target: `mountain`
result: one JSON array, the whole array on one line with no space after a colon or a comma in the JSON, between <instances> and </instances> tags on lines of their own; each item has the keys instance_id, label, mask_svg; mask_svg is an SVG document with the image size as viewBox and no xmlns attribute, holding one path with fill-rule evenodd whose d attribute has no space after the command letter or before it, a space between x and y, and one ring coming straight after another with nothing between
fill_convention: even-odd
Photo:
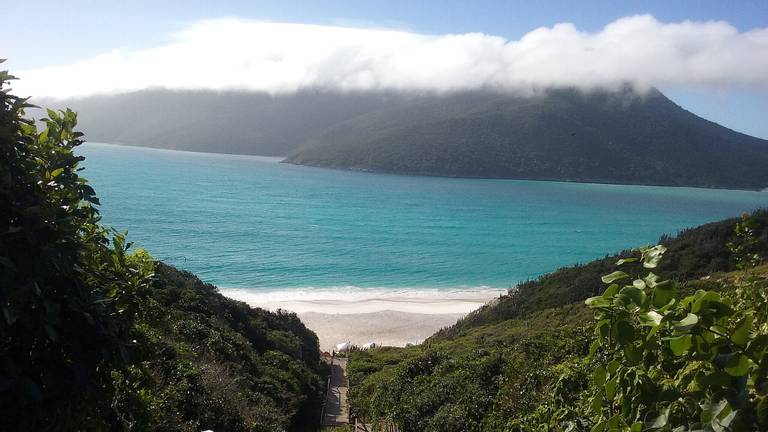
<instances>
[{"instance_id":1,"label":"mountain","mask_svg":"<svg viewBox=\"0 0 768 432\"><path fill-rule=\"evenodd\" d=\"M288 157L287 162L305 165L382 172L461 177L501 178L756 189L768 186L768 141L744 135L703 119L683 109L655 90L640 96L633 91L581 93L575 90L554 90L538 96L528 97L477 92L427 98L399 107L375 111L338 125L311 139L305 146Z\"/></svg>"},{"instance_id":2,"label":"mountain","mask_svg":"<svg viewBox=\"0 0 768 432\"><path fill-rule=\"evenodd\" d=\"M284 156L295 150L312 137L319 135L327 128L358 116L384 108L399 105L405 98L401 95L382 93L333 93L317 91L305 91L281 95L248 92L176 91L160 89L149 89L126 94L112 95L99 95L75 99L59 100L33 99L36 105L61 108L68 107L78 112L78 123L90 141L179 150L269 156Z\"/></svg>"},{"instance_id":3,"label":"mountain","mask_svg":"<svg viewBox=\"0 0 768 432\"><path fill-rule=\"evenodd\" d=\"M176 91L156 89L118 95L105 95L61 101L33 101L42 105L67 106L79 112L80 125L90 140L171 149L287 157L284 162L322 167L393 173L461 177L525 179L750 189L761 189L768 186L768 142L727 129L684 110L655 89L642 94L628 88L616 91L595 91L587 93L572 89L549 90L529 97L490 91L473 91L443 95L387 92L352 92L306 91L277 95L244 92Z\"/></svg>"}]
</instances>

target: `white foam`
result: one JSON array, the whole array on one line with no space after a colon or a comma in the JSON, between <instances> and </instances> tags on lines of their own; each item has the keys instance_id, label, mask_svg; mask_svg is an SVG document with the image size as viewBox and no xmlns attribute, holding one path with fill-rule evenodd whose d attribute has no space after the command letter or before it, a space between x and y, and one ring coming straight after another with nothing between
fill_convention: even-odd
<instances>
[{"instance_id":1,"label":"white foam","mask_svg":"<svg viewBox=\"0 0 768 432\"><path fill-rule=\"evenodd\" d=\"M278 289L256 288L221 288L220 292L225 296L248 303L249 305L271 310L281 309L299 313L311 312L349 314L378 312L388 310L403 312L431 314L445 314L468 313L495 298L506 293L506 289L489 287L443 288L363 288L351 286L323 288L292 288Z\"/></svg>"}]
</instances>

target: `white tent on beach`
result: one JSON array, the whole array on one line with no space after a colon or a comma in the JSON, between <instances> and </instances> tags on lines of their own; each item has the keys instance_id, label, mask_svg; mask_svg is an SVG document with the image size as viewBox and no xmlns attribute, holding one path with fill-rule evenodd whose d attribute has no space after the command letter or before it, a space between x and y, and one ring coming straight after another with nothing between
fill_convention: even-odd
<instances>
[{"instance_id":1,"label":"white tent on beach","mask_svg":"<svg viewBox=\"0 0 768 432\"><path fill-rule=\"evenodd\" d=\"M376 348L378 345L374 342L370 342L363 345L362 344L362 349L365 350Z\"/></svg>"}]
</instances>

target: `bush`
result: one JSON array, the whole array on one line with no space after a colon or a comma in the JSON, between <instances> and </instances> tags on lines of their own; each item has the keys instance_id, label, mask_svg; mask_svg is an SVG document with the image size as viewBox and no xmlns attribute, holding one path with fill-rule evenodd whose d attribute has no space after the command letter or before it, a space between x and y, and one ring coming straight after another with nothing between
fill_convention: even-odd
<instances>
[{"instance_id":1,"label":"bush","mask_svg":"<svg viewBox=\"0 0 768 432\"><path fill-rule=\"evenodd\" d=\"M620 430L691 430L740 431L765 430L768 425L768 284L765 279L752 277L748 273L731 282L725 292L698 290L692 295L680 299L676 283L660 278L651 272L641 276L640 270L655 269L667 248L660 246L640 249L640 256L619 260L619 265L636 261L643 264L632 274L618 270L602 278L608 287L602 295L586 300L589 307L596 311L595 350L602 348L603 361L592 373L593 387L589 407L595 431ZM759 262L759 256L753 252L754 243L749 216L745 216L737 226L738 240L732 245L739 267L747 269ZM633 280L622 287L617 281Z\"/></svg>"},{"instance_id":2,"label":"bush","mask_svg":"<svg viewBox=\"0 0 768 432\"><path fill-rule=\"evenodd\" d=\"M290 313L273 313L225 298L213 287L190 274L154 261L143 249L131 254L124 235L101 227L95 192L79 174L82 158L73 152L82 142L82 134L75 131L77 116L73 111L47 111L43 131L24 117L24 109L31 106L2 88L12 77L0 71L0 431L63 430L198 431L208 429L232 431L316 431L323 395L317 336Z\"/></svg>"},{"instance_id":3,"label":"bush","mask_svg":"<svg viewBox=\"0 0 768 432\"><path fill-rule=\"evenodd\" d=\"M82 143L80 133L74 131L77 116L71 111L49 112L41 132L33 122L23 118L26 100L11 95L3 88L12 77L3 71L0 75L0 249L1 308L0 335L0 424L4 430L100 428L119 422L110 409L111 370L124 368L130 361L130 330L140 305L138 294L147 289L152 272L152 263L147 254L130 255L123 235L113 232L111 242L107 230L99 226L98 201L93 190L78 174L78 164L83 158L74 155L73 149Z\"/></svg>"}]
</instances>

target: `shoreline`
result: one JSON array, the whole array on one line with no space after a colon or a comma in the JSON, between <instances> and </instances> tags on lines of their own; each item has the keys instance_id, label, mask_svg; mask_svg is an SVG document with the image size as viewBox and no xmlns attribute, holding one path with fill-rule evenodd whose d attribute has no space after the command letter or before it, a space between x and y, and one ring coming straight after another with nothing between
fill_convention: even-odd
<instances>
[{"instance_id":1,"label":"shoreline","mask_svg":"<svg viewBox=\"0 0 768 432\"><path fill-rule=\"evenodd\" d=\"M280 309L300 314L309 312L333 314L355 314L388 311L423 314L466 314L478 308L493 299L507 293L508 289L481 287L448 289L442 288L410 288L406 289L388 288L367 288L349 287L282 289L265 289L219 288L219 292L227 297L247 303L252 306L274 311Z\"/></svg>"},{"instance_id":2,"label":"shoreline","mask_svg":"<svg viewBox=\"0 0 768 432\"><path fill-rule=\"evenodd\" d=\"M381 346L401 346L420 343L440 329L453 324L462 317L504 294L507 290L484 287L456 289L369 289L349 287L331 289L304 289L267 291L248 289L219 289L222 294L233 299L243 301L252 306L274 311L279 309L296 313L303 323L318 335L321 351L331 351L338 343L349 342L358 346L371 342Z\"/></svg>"}]
</instances>

